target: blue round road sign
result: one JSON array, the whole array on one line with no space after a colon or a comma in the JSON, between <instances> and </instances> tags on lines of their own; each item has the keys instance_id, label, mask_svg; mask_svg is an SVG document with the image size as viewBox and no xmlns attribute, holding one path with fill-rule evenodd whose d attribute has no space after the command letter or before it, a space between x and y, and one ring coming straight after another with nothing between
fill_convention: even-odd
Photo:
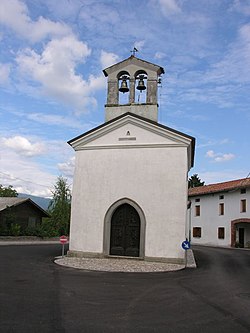
<instances>
[{"instance_id":1,"label":"blue round road sign","mask_svg":"<svg viewBox=\"0 0 250 333\"><path fill-rule=\"evenodd\" d=\"M185 251L186 250L190 249L190 242L187 240L186 240L182 242L182 247Z\"/></svg>"}]
</instances>

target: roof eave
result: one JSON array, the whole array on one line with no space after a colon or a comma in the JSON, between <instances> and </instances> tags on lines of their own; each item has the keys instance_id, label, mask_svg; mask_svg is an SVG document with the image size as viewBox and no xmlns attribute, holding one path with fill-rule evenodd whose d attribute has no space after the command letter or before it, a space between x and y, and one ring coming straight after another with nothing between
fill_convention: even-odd
<instances>
[{"instance_id":1,"label":"roof eave","mask_svg":"<svg viewBox=\"0 0 250 333\"><path fill-rule=\"evenodd\" d=\"M73 147L74 142L95 131L107 126L112 123L116 121L125 117L130 116L141 120L152 124L156 126L170 131L176 134L191 140L191 167L193 167L194 163L195 143L195 138L191 136L171 128L159 123L149 119L133 113L129 112L127 112L100 125L72 139L67 142L69 145Z\"/></svg>"}]
</instances>

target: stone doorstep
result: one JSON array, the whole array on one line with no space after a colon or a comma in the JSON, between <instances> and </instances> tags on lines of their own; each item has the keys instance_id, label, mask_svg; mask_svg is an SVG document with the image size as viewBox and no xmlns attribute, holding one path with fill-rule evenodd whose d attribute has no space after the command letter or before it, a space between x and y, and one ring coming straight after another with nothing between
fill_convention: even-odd
<instances>
[{"instance_id":1,"label":"stone doorstep","mask_svg":"<svg viewBox=\"0 0 250 333\"><path fill-rule=\"evenodd\" d=\"M185 265L185 259L177 258L154 257L146 257L148 256L142 257L134 257L124 256L110 255L102 253L85 252L73 250L69 250L67 253L67 257L72 258L78 258L91 259L89 258L96 259L105 259L130 260L146 262L151 262L169 264Z\"/></svg>"}]
</instances>

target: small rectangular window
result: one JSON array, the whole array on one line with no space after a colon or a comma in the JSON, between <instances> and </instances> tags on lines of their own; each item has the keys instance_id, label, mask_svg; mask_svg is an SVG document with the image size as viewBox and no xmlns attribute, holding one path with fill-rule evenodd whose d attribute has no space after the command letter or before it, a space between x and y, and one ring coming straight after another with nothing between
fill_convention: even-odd
<instances>
[{"instance_id":1,"label":"small rectangular window","mask_svg":"<svg viewBox=\"0 0 250 333\"><path fill-rule=\"evenodd\" d=\"M196 238L201 238L201 227L194 227L193 230L193 237Z\"/></svg>"},{"instance_id":2,"label":"small rectangular window","mask_svg":"<svg viewBox=\"0 0 250 333\"><path fill-rule=\"evenodd\" d=\"M225 228L223 227L219 227L218 230L218 239L224 239L225 237Z\"/></svg>"},{"instance_id":3,"label":"small rectangular window","mask_svg":"<svg viewBox=\"0 0 250 333\"><path fill-rule=\"evenodd\" d=\"M224 195L220 195L219 198L220 200L224 199Z\"/></svg>"},{"instance_id":4,"label":"small rectangular window","mask_svg":"<svg viewBox=\"0 0 250 333\"><path fill-rule=\"evenodd\" d=\"M240 190L241 195L242 194L245 194L246 192L246 188L244 188Z\"/></svg>"},{"instance_id":5,"label":"small rectangular window","mask_svg":"<svg viewBox=\"0 0 250 333\"><path fill-rule=\"evenodd\" d=\"M220 203L219 206L219 215L224 215L224 203Z\"/></svg>"},{"instance_id":6,"label":"small rectangular window","mask_svg":"<svg viewBox=\"0 0 250 333\"><path fill-rule=\"evenodd\" d=\"M200 206L198 205L196 206L195 207L195 216L200 216Z\"/></svg>"},{"instance_id":7,"label":"small rectangular window","mask_svg":"<svg viewBox=\"0 0 250 333\"><path fill-rule=\"evenodd\" d=\"M246 212L246 199L242 199L244 200L241 200L241 205L240 209L242 209L240 211L241 213Z\"/></svg>"},{"instance_id":8,"label":"small rectangular window","mask_svg":"<svg viewBox=\"0 0 250 333\"><path fill-rule=\"evenodd\" d=\"M195 201L196 202L200 202L200 198L196 198Z\"/></svg>"}]
</instances>

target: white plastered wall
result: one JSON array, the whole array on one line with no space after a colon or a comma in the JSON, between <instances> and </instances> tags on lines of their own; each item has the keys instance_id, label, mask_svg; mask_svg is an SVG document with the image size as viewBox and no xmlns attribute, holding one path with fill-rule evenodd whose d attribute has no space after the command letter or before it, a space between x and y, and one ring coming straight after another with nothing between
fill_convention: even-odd
<instances>
[{"instance_id":1,"label":"white plastered wall","mask_svg":"<svg viewBox=\"0 0 250 333\"><path fill-rule=\"evenodd\" d=\"M70 250L88 253L103 253L104 223L105 215L110 206L115 202L123 198L128 198L134 201L140 206L144 213L146 221L145 248L145 257L172 258L184 258L184 252L181 247L181 243L185 238L186 211L187 197L187 147L176 147L128 148L124 147L120 149L112 148L80 150L76 152L76 163L74 179L70 239Z\"/></svg>"},{"instance_id":2,"label":"white plastered wall","mask_svg":"<svg viewBox=\"0 0 250 333\"><path fill-rule=\"evenodd\" d=\"M241 212L240 205L240 201L245 198L248 203L250 202L250 190L245 194L241 194L239 189L234 191L217 193L199 196L190 198L192 203L191 208L191 235L194 227L202 227L201 238L191 237L193 244L197 244L217 246L231 246L231 221L238 219L249 218L249 208L247 204L247 212ZM245 242L247 242L250 237L250 229L249 224L242 224L246 231L245 234ZM225 227L225 239L219 239L218 237L218 227ZM224 215L220 215L219 206L220 203L224 203ZM195 216L195 206L200 205L200 216ZM219 199L222 194L225 199ZM195 202L195 199L200 199L200 202Z\"/></svg>"}]
</instances>

